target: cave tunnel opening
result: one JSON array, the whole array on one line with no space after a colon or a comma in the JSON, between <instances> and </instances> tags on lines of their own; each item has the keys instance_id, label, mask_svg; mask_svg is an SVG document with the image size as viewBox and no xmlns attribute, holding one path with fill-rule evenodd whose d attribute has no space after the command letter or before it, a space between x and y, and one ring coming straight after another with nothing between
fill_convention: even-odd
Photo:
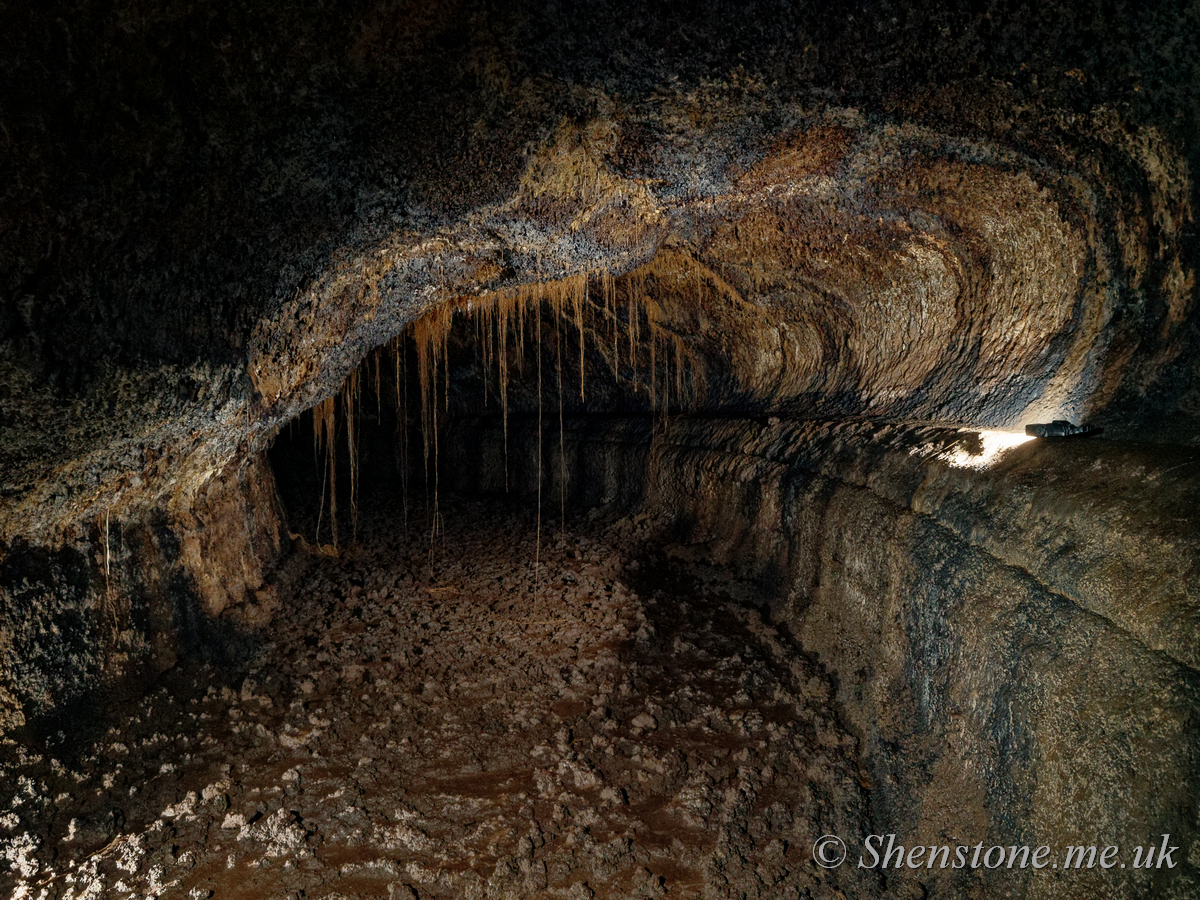
<instances>
[{"instance_id":1,"label":"cave tunnel opening","mask_svg":"<svg viewBox=\"0 0 1200 900\"><path fill-rule=\"evenodd\" d=\"M337 389L282 427L265 453L266 468L237 486L246 509L269 510L276 495L292 549L275 572L241 579L245 598L210 615L251 638L246 657L175 675L195 682L147 694L82 764L104 772L106 789L50 818L44 834L77 863L173 872L176 884L236 897L349 884L362 896L700 897L719 884L728 896L874 896L887 889L952 897L969 888L972 869L826 869L812 846L821 835L906 834L926 847L1021 847L1035 821L1041 835L1067 835L1074 822L1064 796L1161 744L1153 732L1131 734L1107 698L1162 704L1164 729L1188 727L1194 713L1186 622L1155 631L1127 605L1111 611L1120 627L1083 609L1099 602L1077 578L1112 548L1080 533L1081 509L1127 515L1137 504L1188 522L1187 502L1165 478L1152 497L1137 472L1168 473L1188 457L1106 444L1026 442L1008 433L894 416L863 416L863 395L830 374L825 397L810 401L803 349L846 364L839 339L788 344L788 312L747 304L712 268L670 249L619 277L595 273L444 299L367 353ZM1186 835L1191 808L1169 797L1134 804L1150 827ZM1034 873L1018 865L989 872L989 893L1035 896ZM1155 777L1194 780L1186 741L1155 758ZM150 860L135 835L171 827L172 860ZM1078 474L1098 467L1111 474L1105 509ZM1046 724L1045 709L1069 710L1070 728ZM1106 828L1131 807L1116 798Z\"/></svg>"},{"instance_id":2,"label":"cave tunnel opening","mask_svg":"<svg viewBox=\"0 0 1200 900\"><path fill-rule=\"evenodd\" d=\"M703 4L454 3L140 4L119 1L3 12L6 176L0 196L0 782L0 895L28 900L245 898L547 900L962 898L1200 897L1200 316L1196 313L1197 13L1178 4ZM1027 438L1024 425L1070 419L1092 435Z\"/></svg>"},{"instance_id":3,"label":"cave tunnel opening","mask_svg":"<svg viewBox=\"0 0 1200 900\"><path fill-rule=\"evenodd\" d=\"M745 586L649 552L661 537L644 507L651 442L668 420L696 412L729 379L688 331L653 275L595 276L522 288L507 295L455 301L427 315L366 357L339 390L280 431L268 456L291 526L321 561L294 592L295 617L281 611L273 625L280 651L249 677L240 697L270 694L278 668L308 671L298 683L299 729L280 738L292 750L329 743L292 783L336 784L343 776L327 768L349 753L373 772L369 817L398 799L409 813L371 838L406 857L399 875L421 896L457 896L486 884L527 892L574 891L570 896L625 897L698 890L713 879L714 840L733 841L746 861L727 874L736 885L754 880L753 865L766 864L784 890L812 879L783 865L791 831L823 814L847 823L864 809L852 743L830 708L828 682L814 664L790 661L746 595ZM240 820L270 840L305 844L311 831L344 827L316 808ZM833 802L781 800L804 780L804 754L794 751L820 734L837 735L826 772ZM359 879L380 889L397 874L363 867ZM260 790L259 775L245 772L230 779L237 789ZM717 814L725 791L741 792L743 807ZM806 677L798 681L787 666L803 666ZM555 769L569 767L565 791ZM737 397L720 414L734 416Z\"/></svg>"},{"instance_id":4,"label":"cave tunnel opening","mask_svg":"<svg viewBox=\"0 0 1200 900\"><path fill-rule=\"evenodd\" d=\"M689 526L655 512L650 496L655 441L674 420L767 421L764 409L729 387L738 381L696 331L674 330L683 314L653 276L638 271L623 278L585 277L439 308L367 357L340 389L278 435L269 457L293 529L325 560L294 595L296 614L276 618L280 666L310 670L298 697L318 731L340 732L329 753L358 753L366 744L379 801L401 791L424 840L400 828L413 853L406 875L426 864L439 871L437 884L413 885L421 896L452 896L486 876L530 893L559 890L610 898L703 890L719 876L713 865L728 844L742 861L719 870L735 892L766 877L781 891L803 890L821 879L800 865L799 834L825 823L844 829L869 818L868 775L836 707L830 676L768 623L761 581L737 577L738 566L718 566L686 539ZM530 858L508 873L506 842L489 833L535 831ZM744 525L753 501L722 497L722 515ZM819 792L809 791L811 753L823 746ZM864 870L845 879L865 891L880 887L875 873ZM486 863L448 870L463 854ZM742 798L722 811L723 796Z\"/></svg>"},{"instance_id":5,"label":"cave tunnel opening","mask_svg":"<svg viewBox=\"0 0 1200 900\"><path fill-rule=\"evenodd\" d=\"M720 875L738 890L766 876L787 891L825 883L801 834L923 829L922 814L1018 847L1031 817L1049 833L1066 834L1070 810L1053 799L1078 777L1094 778L1135 751L1121 737L1096 741L1109 719L1089 699L1127 690L1139 697L1191 681L1179 668L1133 683L1109 664L1144 667L1146 654L1098 619L1083 624L1056 591L1086 591L1047 567L1035 578L1003 561L1005 537L979 536L980 522L996 515L995 534L1020 529L1030 478L1067 482L1083 467L1178 466L1167 451L1091 443L1037 444L1007 432L883 417L838 416L839 398L810 406L784 380L763 380L754 367L786 325L741 307L713 274L676 257L615 278L596 274L447 302L366 357L337 393L305 413L277 437L269 457L293 530L320 553L340 554L344 573L322 622L330 634L375 635L339 645L309 632L303 651L319 671L334 659L368 708L414 677L414 698L393 705L416 722L446 716L432 737L444 759L421 770L427 784L457 777L456 803L477 803L491 777L503 786L489 796L500 817L535 824L545 838L520 876L540 890L585 882L596 897L660 890L700 890L714 878L714 847L734 845L744 864ZM1092 723L1079 732L1054 732L1026 711L1049 701ZM866 893L911 883L868 867L844 875L838 889ZM957 891L966 883L953 867L912 877L913 890ZM1031 891L1029 871L1018 866L991 875L993 890ZM1186 834L1186 809L1167 801L1140 808ZM513 762L544 757L570 775L567 788ZM1054 496L1053 530L1074 514L1073 485ZM451 829L447 815L412 794L421 821ZM1048 646L1053 659L1034 668L1011 647ZM577 840L590 847L587 864L572 870L562 854ZM1182 688L1167 717L1188 720L1194 705ZM702 829L730 789L744 800ZM1163 773L1187 770L1186 750L1158 762ZM421 851L445 864L450 844L437 838ZM1084 629L1093 654L1064 637L1067 627ZM1068 538L1044 535L1033 538L1054 553ZM1027 778L1031 765L1050 775L1040 787ZM337 696L314 677L312 698ZM996 504L996 492L1013 492L1016 502ZM1166 637L1172 656L1188 641Z\"/></svg>"},{"instance_id":6,"label":"cave tunnel opening","mask_svg":"<svg viewBox=\"0 0 1200 900\"><path fill-rule=\"evenodd\" d=\"M1063 796L1162 745L1154 731L1130 733L1111 697L1162 704L1163 730L1190 728L1196 706L1188 619L1153 620L1157 595L1116 605L1080 573L1133 558L1119 540L1172 539L1159 522L1177 521L1180 542L1194 513L1167 475L1192 459L1187 453L1102 442L1050 443L932 416L948 377L938 365L916 380L901 369L890 415L869 415L873 389L839 336L807 340L792 307L748 304L712 267L671 249L621 276L594 273L444 299L365 355L337 390L281 427L255 474L237 483L239 529L277 498L291 549L275 572L241 577L242 601L203 614L249 638L245 657L176 672L135 704L82 764L104 772L105 789L49 818L43 834L78 865L153 867L135 835L170 826L176 883L235 897L349 882L364 896L698 897L718 883L731 895L874 896L887 889L954 897L969 887L970 868L888 872L856 866L830 874L812 848L820 835L910 834L925 847L1021 847L1034 821L1041 835L1067 835L1074 824ZM1190 807L1169 797L1113 800L1106 829L1133 807L1161 833L1188 834ZM989 874L989 893L1036 896L1029 868L1001 866ZM1155 778L1195 781L1187 742L1154 758ZM1109 478L1103 502L1080 473L1097 471ZM818 309L836 324L847 320L836 298ZM1106 521L1099 544L1082 523L1089 514ZM1069 728L1046 723L1046 709L1069 710ZM821 375L805 351L844 369Z\"/></svg>"},{"instance_id":7,"label":"cave tunnel opening","mask_svg":"<svg viewBox=\"0 0 1200 900\"><path fill-rule=\"evenodd\" d=\"M641 499L645 480L627 466L622 481L596 474L594 450L613 432L645 445L632 453L644 462L655 426L682 415L716 414L716 393L734 382L724 362L687 329L689 316L671 290L659 290L668 275L690 279L689 289L702 290L697 276L650 266L621 277L588 274L450 302L427 314L368 355L334 395L317 404L286 425L268 451L274 477L295 530L314 544L336 547L355 532L358 506L380 496L392 500L406 521L410 510L426 519L435 515L443 498L499 497L541 508L561 521L570 510L611 504L611 512L630 512ZM720 415L753 414L753 404L736 394L718 410Z\"/></svg>"}]
</instances>

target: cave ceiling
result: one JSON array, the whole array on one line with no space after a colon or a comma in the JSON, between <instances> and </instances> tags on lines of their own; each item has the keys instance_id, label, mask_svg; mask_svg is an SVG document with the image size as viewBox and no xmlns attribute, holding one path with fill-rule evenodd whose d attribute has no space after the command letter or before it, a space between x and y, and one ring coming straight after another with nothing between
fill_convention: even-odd
<instances>
[{"instance_id":1,"label":"cave ceiling","mask_svg":"<svg viewBox=\"0 0 1200 900\"><path fill-rule=\"evenodd\" d=\"M142 504L188 505L213 475L264 449L284 423L334 393L366 356L439 306L488 303L531 285L599 285L607 277L649 292L667 328L710 373L700 406L764 411L795 417L924 422L1010 430L1054 417L1093 421L1118 436L1192 444L1199 438L1193 205L1197 110L1196 15L1170 6L888 3L727 5L386 3L192 6L61 3L2 13L5 178L0 253L6 297L0 322L3 498L0 535L69 535L77 523Z\"/></svg>"}]
</instances>

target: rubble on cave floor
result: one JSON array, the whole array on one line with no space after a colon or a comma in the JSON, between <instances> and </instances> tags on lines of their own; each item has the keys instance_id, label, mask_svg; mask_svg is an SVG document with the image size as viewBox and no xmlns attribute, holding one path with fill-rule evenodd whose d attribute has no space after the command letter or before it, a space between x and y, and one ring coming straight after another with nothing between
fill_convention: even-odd
<instances>
[{"instance_id":1,"label":"rubble on cave floor","mask_svg":"<svg viewBox=\"0 0 1200 900\"><path fill-rule=\"evenodd\" d=\"M822 870L812 861L812 843L819 835L862 833L867 810L853 741L837 724L826 677L718 578L664 570L647 551L653 525L642 518L536 531L533 522L490 506L466 505L443 511L449 530L431 543L427 530L400 528L384 509L360 524L358 545L336 558L317 557L240 668L175 673L170 683L113 713L121 721L70 763L7 742L0 757L0 888L28 898L467 898L840 897L869 895L879 887L863 869Z\"/></svg>"}]
</instances>

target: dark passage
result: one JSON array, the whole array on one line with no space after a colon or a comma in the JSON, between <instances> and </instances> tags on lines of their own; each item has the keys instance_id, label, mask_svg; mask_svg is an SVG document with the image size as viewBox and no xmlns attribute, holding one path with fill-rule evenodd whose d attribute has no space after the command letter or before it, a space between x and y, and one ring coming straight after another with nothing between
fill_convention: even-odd
<instances>
[{"instance_id":1,"label":"dark passage","mask_svg":"<svg viewBox=\"0 0 1200 900\"><path fill-rule=\"evenodd\" d=\"M654 521L645 516L579 520L535 534L536 515L493 504L446 503L443 530L431 544L427 516L414 514L405 534L398 505L373 492L361 507L358 540L339 555L312 558L284 598L267 644L223 687L161 689L114 715L118 723L69 770L53 759L23 756L4 761L3 777L31 786L21 812L39 827L18 853L14 884L48 889L44 897L258 897L287 890L317 897L330 888L373 896L598 897L836 897L879 889L873 873L822 874L806 864L810 831L860 828L867 810L855 742L838 723L827 678L756 612L752 586L732 582L715 568L688 572L649 549L659 544ZM62 849L51 862L37 848L50 842ZM197 686L217 673L196 672Z\"/></svg>"},{"instance_id":2,"label":"dark passage","mask_svg":"<svg viewBox=\"0 0 1200 900\"><path fill-rule=\"evenodd\" d=\"M305 900L720 897L933 900L1187 900L1200 895L1200 239L1199 4L1019 0L697 3L388 0L172 3L52 0L0 8L0 895L29 900L263 897ZM903 847L1117 848L1124 867L856 866L867 839L892 833ZM1126 851L1165 840L1179 849L1173 866L1136 867ZM824 836L846 841L849 863L826 870L812 848Z\"/></svg>"}]
</instances>

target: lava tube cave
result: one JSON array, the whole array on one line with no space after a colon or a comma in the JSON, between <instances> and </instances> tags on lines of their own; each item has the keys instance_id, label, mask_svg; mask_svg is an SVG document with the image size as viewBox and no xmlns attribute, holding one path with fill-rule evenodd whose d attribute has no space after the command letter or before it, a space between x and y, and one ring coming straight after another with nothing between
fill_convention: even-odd
<instances>
[{"instance_id":1,"label":"lava tube cave","mask_svg":"<svg viewBox=\"0 0 1200 900\"><path fill-rule=\"evenodd\" d=\"M426 3L148 5L118 0L0 11L0 118L6 150L0 241L5 291L0 327L0 894L28 900L103 898L557 898L897 898L1200 898L1200 320L1192 169L1200 156L1200 11L1172 5L969 3L544 4Z\"/></svg>"}]
</instances>

